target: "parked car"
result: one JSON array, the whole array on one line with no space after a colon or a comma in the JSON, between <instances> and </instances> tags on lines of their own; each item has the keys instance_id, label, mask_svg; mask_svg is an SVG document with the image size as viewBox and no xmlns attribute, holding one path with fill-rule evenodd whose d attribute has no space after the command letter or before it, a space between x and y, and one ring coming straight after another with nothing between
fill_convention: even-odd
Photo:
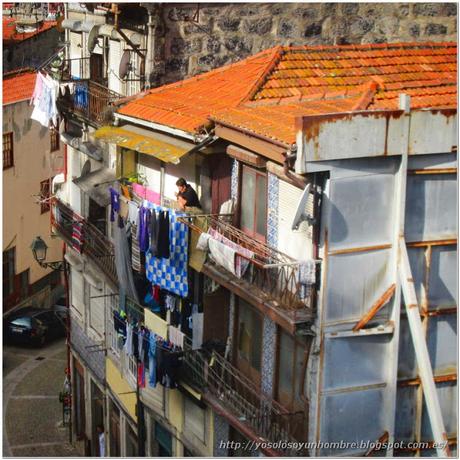
<instances>
[{"instance_id":1,"label":"parked car","mask_svg":"<svg viewBox=\"0 0 460 460\"><path fill-rule=\"evenodd\" d=\"M44 309L28 306L22 307L4 316L4 341L9 342L19 342L42 346L48 341L60 337L66 336L66 319L67 311L63 310Z\"/></svg>"}]
</instances>

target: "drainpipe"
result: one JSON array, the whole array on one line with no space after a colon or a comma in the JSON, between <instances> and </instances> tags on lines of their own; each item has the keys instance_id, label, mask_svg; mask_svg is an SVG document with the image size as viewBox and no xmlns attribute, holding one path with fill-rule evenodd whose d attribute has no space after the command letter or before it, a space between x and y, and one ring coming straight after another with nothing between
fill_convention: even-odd
<instances>
[{"instance_id":1,"label":"drainpipe","mask_svg":"<svg viewBox=\"0 0 460 460\"><path fill-rule=\"evenodd\" d=\"M64 48L65 48L65 58L66 60L69 59L69 54L70 44L68 44L70 40L70 30L66 28L65 29L65 42L66 44ZM64 18L67 19L68 19L68 4L66 3L64 3Z\"/></svg>"},{"instance_id":2,"label":"drainpipe","mask_svg":"<svg viewBox=\"0 0 460 460\"><path fill-rule=\"evenodd\" d=\"M290 170L291 164L294 163L297 158L297 147L291 147L284 155L283 153L284 159L283 166L284 174L295 184L300 188L304 189L309 182L308 180L304 180L300 179L297 175L292 174Z\"/></svg>"},{"instance_id":3,"label":"drainpipe","mask_svg":"<svg viewBox=\"0 0 460 460\"><path fill-rule=\"evenodd\" d=\"M147 25L148 29L147 44L146 59L145 74L146 88L150 88L150 76L154 69L155 45L155 34L156 22L154 21L154 17L153 12L149 9L148 18L148 23Z\"/></svg>"}]
</instances>

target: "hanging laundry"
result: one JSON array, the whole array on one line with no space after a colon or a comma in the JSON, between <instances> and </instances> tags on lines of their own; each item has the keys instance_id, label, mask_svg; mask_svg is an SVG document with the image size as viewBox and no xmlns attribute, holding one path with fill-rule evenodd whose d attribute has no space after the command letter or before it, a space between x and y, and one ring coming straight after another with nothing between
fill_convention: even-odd
<instances>
[{"instance_id":1,"label":"hanging laundry","mask_svg":"<svg viewBox=\"0 0 460 460\"><path fill-rule=\"evenodd\" d=\"M138 365L138 386L141 388L145 388L145 367L143 362L140 362Z\"/></svg>"},{"instance_id":2,"label":"hanging laundry","mask_svg":"<svg viewBox=\"0 0 460 460\"><path fill-rule=\"evenodd\" d=\"M166 258L170 258L170 222L169 211L161 211L159 214L158 230L158 234L157 251L158 257Z\"/></svg>"},{"instance_id":3,"label":"hanging laundry","mask_svg":"<svg viewBox=\"0 0 460 460\"><path fill-rule=\"evenodd\" d=\"M150 243L149 238L149 230L151 215L151 211L146 207L142 206L139 210L138 223L138 238L140 251L146 252L148 248Z\"/></svg>"},{"instance_id":4,"label":"hanging laundry","mask_svg":"<svg viewBox=\"0 0 460 460\"><path fill-rule=\"evenodd\" d=\"M158 254L158 243L159 221L155 210L152 210L151 215L149 232L150 234L150 242L148 252L153 256L157 256Z\"/></svg>"},{"instance_id":5,"label":"hanging laundry","mask_svg":"<svg viewBox=\"0 0 460 460\"><path fill-rule=\"evenodd\" d=\"M138 210L139 212L138 205L133 201L129 201L128 206L128 221L132 223L130 224L137 224Z\"/></svg>"},{"instance_id":6,"label":"hanging laundry","mask_svg":"<svg viewBox=\"0 0 460 460\"><path fill-rule=\"evenodd\" d=\"M127 324L126 328L127 334L125 344L125 350L128 356L132 356L133 354L133 327L131 324Z\"/></svg>"},{"instance_id":7,"label":"hanging laundry","mask_svg":"<svg viewBox=\"0 0 460 460\"><path fill-rule=\"evenodd\" d=\"M110 194L111 207L110 212L110 221L113 222L115 221L115 212L119 213L120 209L120 198L119 193L113 188L111 187L109 188Z\"/></svg>"},{"instance_id":8,"label":"hanging laundry","mask_svg":"<svg viewBox=\"0 0 460 460\"><path fill-rule=\"evenodd\" d=\"M74 221L72 225L72 239L71 244L73 248L74 249L80 254L82 254L83 250L83 240L84 242L83 233L83 223L78 221Z\"/></svg>"},{"instance_id":9,"label":"hanging laundry","mask_svg":"<svg viewBox=\"0 0 460 460\"><path fill-rule=\"evenodd\" d=\"M177 328L171 325L170 325L168 329L169 335L169 340L175 345L181 347L179 348L183 348L184 344L184 334Z\"/></svg>"},{"instance_id":10,"label":"hanging laundry","mask_svg":"<svg viewBox=\"0 0 460 460\"><path fill-rule=\"evenodd\" d=\"M139 303L137 292L135 287L131 265L130 254L127 237L123 221L119 215L118 218L118 225L114 225L114 241L115 263L119 285L123 287L127 295L132 299Z\"/></svg>"},{"instance_id":11,"label":"hanging laundry","mask_svg":"<svg viewBox=\"0 0 460 460\"><path fill-rule=\"evenodd\" d=\"M147 200L152 203L158 205L160 205L161 201L161 197L160 194L145 187L139 184L133 182L132 186L132 190L141 198Z\"/></svg>"},{"instance_id":12,"label":"hanging laundry","mask_svg":"<svg viewBox=\"0 0 460 460\"><path fill-rule=\"evenodd\" d=\"M131 227L131 265L133 270L142 273L142 265L141 254L139 246L137 226L135 223Z\"/></svg>"},{"instance_id":13,"label":"hanging laundry","mask_svg":"<svg viewBox=\"0 0 460 460\"><path fill-rule=\"evenodd\" d=\"M209 233L213 238L223 243L236 251L235 266L235 274L239 279L243 276L250 262L246 258L253 258L255 253L241 246L227 238L223 235L213 228L209 228ZM245 258L239 256L242 255L246 257Z\"/></svg>"},{"instance_id":14,"label":"hanging laundry","mask_svg":"<svg viewBox=\"0 0 460 460\"><path fill-rule=\"evenodd\" d=\"M49 127L51 121L57 129L57 120L58 112L56 104L59 88L59 84L49 76L45 76L38 72L37 74L35 87L31 102L35 106L30 119L32 119L38 122L45 127Z\"/></svg>"},{"instance_id":15,"label":"hanging laundry","mask_svg":"<svg viewBox=\"0 0 460 460\"><path fill-rule=\"evenodd\" d=\"M138 331L138 355L139 361L143 363L145 360L145 356L144 339L146 332L144 328L145 327L140 327Z\"/></svg>"},{"instance_id":16,"label":"hanging laundry","mask_svg":"<svg viewBox=\"0 0 460 460\"><path fill-rule=\"evenodd\" d=\"M236 251L230 247L223 243L211 237L208 241L209 248L211 257L213 261L234 275L236 275L236 268L235 263Z\"/></svg>"},{"instance_id":17,"label":"hanging laundry","mask_svg":"<svg viewBox=\"0 0 460 460\"><path fill-rule=\"evenodd\" d=\"M157 358L156 341L157 337L155 333L150 333L149 340L149 354L148 352L149 358L149 385L155 389L157 382L157 376L156 372L157 362L156 363Z\"/></svg>"},{"instance_id":18,"label":"hanging laundry","mask_svg":"<svg viewBox=\"0 0 460 460\"><path fill-rule=\"evenodd\" d=\"M176 294L182 297L187 297L189 291L187 270L188 260L188 227L181 222L177 221L177 217L183 214L170 210L169 213L164 213L164 215L169 215L169 233L168 237L169 245L169 258L156 257L152 257L147 251L146 258L146 275L148 280L172 293ZM151 204L151 208L161 212L164 209ZM159 251L161 246L161 242L159 237L158 244Z\"/></svg>"},{"instance_id":19,"label":"hanging laundry","mask_svg":"<svg viewBox=\"0 0 460 460\"><path fill-rule=\"evenodd\" d=\"M87 83L85 82L76 82L75 89L74 97L73 100L74 104L74 108L82 110L86 110L88 107L88 92Z\"/></svg>"},{"instance_id":20,"label":"hanging laundry","mask_svg":"<svg viewBox=\"0 0 460 460\"><path fill-rule=\"evenodd\" d=\"M165 297L165 304L166 308L170 310L171 312L175 310L176 306L176 297L172 295L168 294Z\"/></svg>"},{"instance_id":21,"label":"hanging laundry","mask_svg":"<svg viewBox=\"0 0 460 460\"><path fill-rule=\"evenodd\" d=\"M206 236L208 229L208 220L204 217L195 217L194 222L195 226L202 230L203 233L199 234L195 231L192 231L190 238L191 239L190 244L189 265L196 271L201 272L204 263L206 258L207 253L207 249L200 249L198 246L198 242L201 237L204 233Z\"/></svg>"}]
</instances>

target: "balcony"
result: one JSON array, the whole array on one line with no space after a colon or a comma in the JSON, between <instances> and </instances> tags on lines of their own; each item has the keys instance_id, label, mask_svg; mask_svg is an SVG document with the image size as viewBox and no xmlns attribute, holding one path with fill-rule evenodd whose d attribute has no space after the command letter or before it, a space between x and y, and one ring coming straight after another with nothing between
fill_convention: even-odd
<instances>
[{"instance_id":1,"label":"balcony","mask_svg":"<svg viewBox=\"0 0 460 460\"><path fill-rule=\"evenodd\" d=\"M197 233L203 232L202 228L212 228L234 243L253 252L253 257L247 257L241 256L249 262L249 266L242 278L238 278L232 274L208 259L203 268L204 273L238 294L237 289L260 300L259 301L276 309L281 316L291 323L305 322L311 319L313 313L312 308L315 291L315 285L302 285L299 281L299 275L300 265L298 261L267 245L256 240L230 224L221 217L211 215L201 216L190 215L179 219ZM206 220L206 226L201 221L199 227L196 222L197 218Z\"/></svg>"},{"instance_id":2,"label":"balcony","mask_svg":"<svg viewBox=\"0 0 460 460\"><path fill-rule=\"evenodd\" d=\"M307 423L306 413L302 412L291 413L276 401L261 393L260 389L256 388L250 380L223 357L216 353L209 355L203 350L191 350L190 339L187 339L185 349L187 356L183 361L182 380L200 392L204 400L213 408L215 412L227 419L229 423L240 431L247 437L253 440L262 442L279 443L278 448L272 448L262 449L267 456L304 456L308 454L302 449L295 449L291 443L299 443L307 440L297 440L293 438L292 433L296 426ZM290 442L292 447L287 447Z\"/></svg>"},{"instance_id":3,"label":"balcony","mask_svg":"<svg viewBox=\"0 0 460 460\"><path fill-rule=\"evenodd\" d=\"M74 246L73 233L77 224L81 228L82 238L81 252L89 257L95 264L109 279L113 284L117 285L118 280L115 263L114 248L112 243L93 225L77 214L69 207L61 201L57 199L53 199L51 209L52 209L51 222L52 227L69 246Z\"/></svg>"}]
</instances>

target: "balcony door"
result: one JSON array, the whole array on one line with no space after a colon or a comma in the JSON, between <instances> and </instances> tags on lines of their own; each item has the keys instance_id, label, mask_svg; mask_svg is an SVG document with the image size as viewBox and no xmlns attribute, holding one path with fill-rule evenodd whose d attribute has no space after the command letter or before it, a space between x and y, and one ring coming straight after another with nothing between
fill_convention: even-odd
<instances>
[{"instance_id":1,"label":"balcony door","mask_svg":"<svg viewBox=\"0 0 460 460\"><path fill-rule=\"evenodd\" d=\"M238 298L236 323L234 341L234 357L236 367L257 386L260 387L261 377L262 349L263 329L263 318L257 311L242 299Z\"/></svg>"},{"instance_id":2,"label":"balcony door","mask_svg":"<svg viewBox=\"0 0 460 460\"><path fill-rule=\"evenodd\" d=\"M90 57L90 77L91 81L101 84L105 86L103 66L103 56L100 54L92 53Z\"/></svg>"},{"instance_id":3,"label":"balcony door","mask_svg":"<svg viewBox=\"0 0 460 460\"><path fill-rule=\"evenodd\" d=\"M243 165L242 170L240 197L239 203L240 207L240 228L248 235L260 241L265 242L266 238L267 216L267 176L265 173L250 167Z\"/></svg>"}]
</instances>

